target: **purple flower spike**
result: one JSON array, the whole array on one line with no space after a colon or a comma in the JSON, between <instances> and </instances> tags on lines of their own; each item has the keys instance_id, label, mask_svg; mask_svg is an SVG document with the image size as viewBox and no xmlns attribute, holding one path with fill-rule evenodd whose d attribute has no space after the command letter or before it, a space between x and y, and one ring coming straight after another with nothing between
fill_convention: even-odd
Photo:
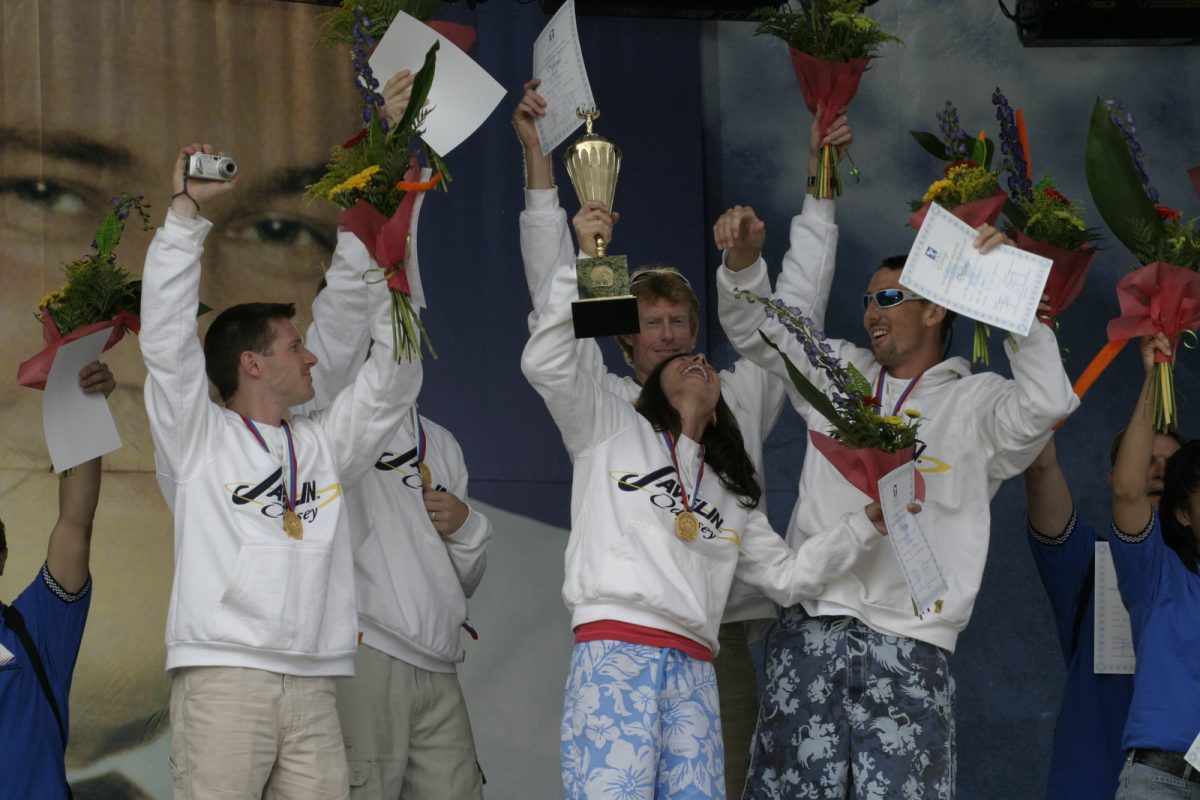
<instances>
[{"instance_id":1,"label":"purple flower spike","mask_svg":"<svg viewBox=\"0 0 1200 800\"><path fill-rule=\"evenodd\" d=\"M1133 113L1127 110L1119 99L1111 98L1104 101L1114 124L1121 133L1129 149L1138 175L1152 203L1159 204L1160 198L1158 190L1151 184L1142 160L1143 150L1138 138Z\"/></svg>"},{"instance_id":2,"label":"purple flower spike","mask_svg":"<svg viewBox=\"0 0 1200 800\"><path fill-rule=\"evenodd\" d=\"M992 96L992 101L996 108L996 114L1000 127L1000 146L1002 154L1006 156L1004 165L1009 174L1007 181L1011 196L1015 199L1028 201L1032 199L1032 184L1028 176L1028 163L1020 138L1014 112L1007 99L997 86Z\"/></svg>"},{"instance_id":3,"label":"purple flower spike","mask_svg":"<svg viewBox=\"0 0 1200 800\"><path fill-rule=\"evenodd\" d=\"M953 160L959 160L967 157L969 153L968 136L961 128L957 110L951 101L947 100L943 111L937 112L936 116L939 121L939 127L946 146L947 155Z\"/></svg>"}]
</instances>

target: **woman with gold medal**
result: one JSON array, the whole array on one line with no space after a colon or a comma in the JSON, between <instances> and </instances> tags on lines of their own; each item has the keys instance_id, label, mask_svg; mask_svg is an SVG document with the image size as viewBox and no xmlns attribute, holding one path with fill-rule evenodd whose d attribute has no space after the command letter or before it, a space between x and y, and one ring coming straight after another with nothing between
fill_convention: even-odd
<instances>
[{"instance_id":1,"label":"woman with gold medal","mask_svg":"<svg viewBox=\"0 0 1200 800\"><path fill-rule=\"evenodd\" d=\"M723 608L735 575L785 606L818 593L825 582L844 571L886 532L877 503L844 517L828 531L810 537L798 552L790 549L756 508L761 492L735 419L721 398L719 374L702 355L679 355L662 363L651 373L635 406L609 392L578 363L569 304L578 296L573 263L556 271L545 312L538 315L521 362L525 375L542 396L559 427L574 464L571 531L565 558L564 599L572 615L575 643L565 694L561 733L561 767L566 798L594 795L725 798L724 761L713 658Z\"/></svg>"}]
</instances>

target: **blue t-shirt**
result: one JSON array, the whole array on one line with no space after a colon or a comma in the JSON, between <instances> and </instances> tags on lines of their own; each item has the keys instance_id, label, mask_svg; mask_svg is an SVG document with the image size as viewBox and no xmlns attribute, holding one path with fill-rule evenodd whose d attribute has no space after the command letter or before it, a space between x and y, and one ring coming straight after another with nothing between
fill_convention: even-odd
<instances>
[{"instance_id":1,"label":"blue t-shirt","mask_svg":"<svg viewBox=\"0 0 1200 800\"><path fill-rule=\"evenodd\" d=\"M6 798L66 798L64 745L56 719L22 643L15 632L7 627L0 616L0 774L0 793ZM41 659L63 718L64 726L69 726L67 704L72 677L90 604L90 579L77 594L66 593L44 565L40 574L13 603L20 612Z\"/></svg>"},{"instance_id":2,"label":"blue t-shirt","mask_svg":"<svg viewBox=\"0 0 1200 800\"><path fill-rule=\"evenodd\" d=\"M1123 739L1125 749L1144 748L1181 753L1186 752L1200 732L1200 575L1189 571L1163 538L1157 511L1145 529L1132 535L1117 530L1114 523L1110 543L1122 598L1130 614L1137 663L1134 681L1134 694Z\"/></svg>"},{"instance_id":3,"label":"blue t-shirt","mask_svg":"<svg viewBox=\"0 0 1200 800\"><path fill-rule=\"evenodd\" d=\"M1045 795L1047 800L1091 800L1115 795L1124 758L1122 736L1133 692L1133 676L1094 673L1094 564L1095 544L1100 538L1095 530L1077 521L1075 513L1060 538L1046 538L1030 528L1030 545L1041 580L1049 598L1067 673L1055 731Z\"/></svg>"}]
</instances>

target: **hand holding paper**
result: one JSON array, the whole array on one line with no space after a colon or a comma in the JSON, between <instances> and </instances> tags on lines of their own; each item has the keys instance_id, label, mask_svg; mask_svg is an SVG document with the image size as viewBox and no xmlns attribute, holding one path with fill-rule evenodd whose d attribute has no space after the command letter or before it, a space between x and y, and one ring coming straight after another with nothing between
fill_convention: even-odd
<instances>
[{"instance_id":1,"label":"hand holding paper","mask_svg":"<svg viewBox=\"0 0 1200 800\"><path fill-rule=\"evenodd\" d=\"M48 377L43 402L43 415L46 441L54 469L63 472L93 458L120 448L121 442L105 398L116 385L107 367L97 361L109 334L106 329L69 343L58 349Z\"/></svg>"},{"instance_id":2,"label":"hand holding paper","mask_svg":"<svg viewBox=\"0 0 1200 800\"><path fill-rule=\"evenodd\" d=\"M1026 336L1033 326L1052 261L1004 244L985 254L973 247L976 231L936 204L931 206L911 249L900 279L902 285L917 292L927 299L981 322Z\"/></svg>"},{"instance_id":3,"label":"hand holding paper","mask_svg":"<svg viewBox=\"0 0 1200 800\"><path fill-rule=\"evenodd\" d=\"M534 118L544 155L548 155L582 124L575 112L579 107L594 108L595 103L583 60L576 23L574 0L566 0L535 41L533 59L533 76L541 80L540 93L545 100L545 114Z\"/></svg>"},{"instance_id":4,"label":"hand holding paper","mask_svg":"<svg viewBox=\"0 0 1200 800\"><path fill-rule=\"evenodd\" d=\"M445 156L475 131L488 117L505 94L504 89L473 60L447 38L429 26L402 12L395 17L370 59L370 67L378 76L392 76L404 70L416 71L421 67L426 54L435 41L440 42L433 82L428 95L428 113L422 124L424 141L441 156Z\"/></svg>"},{"instance_id":5,"label":"hand holding paper","mask_svg":"<svg viewBox=\"0 0 1200 800\"><path fill-rule=\"evenodd\" d=\"M915 463L908 461L879 480L880 503L890 539L918 613L934 606L938 599L947 593L948 586L926 538L910 508L915 489Z\"/></svg>"}]
</instances>

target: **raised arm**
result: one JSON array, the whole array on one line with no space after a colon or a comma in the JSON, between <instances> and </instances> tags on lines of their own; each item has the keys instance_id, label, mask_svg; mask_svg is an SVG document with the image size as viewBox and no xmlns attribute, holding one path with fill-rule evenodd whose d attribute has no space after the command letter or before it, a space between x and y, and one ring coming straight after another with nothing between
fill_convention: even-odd
<instances>
[{"instance_id":1,"label":"raised arm","mask_svg":"<svg viewBox=\"0 0 1200 800\"><path fill-rule=\"evenodd\" d=\"M604 390L599 379L581 364L573 333L570 304L578 295L574 265L564 265L556 270L549 288L547 305L538 318L522 356L522 371L533 387L542 397L559 428L569 452L574 456L590 446L600 431L618 430L622 410L629 415L635 413L625 399L613 402L614 396Z\"/></svg>"},{"instance_id":2,"label":"raised arm","mask_svg":"<svg viewBox=\"0 0 1200 800\"><path fill-rule=\"evenodd\" d=\"M98 503L101 480L101 458L95 458L76 467L59 481L59 515L50 536L47 552L46 565L52 577L67 593L76 594L84 587L89 576L90 546L93 521ZM104 363L94 362L81 369L79 386L87 394L101 393L107 398L115 387L114 378Z\"/></svg>"},{"instance_id":3,"label":"raised arm","mask_svg":"<svg viewBox=\"0 0 1200 800\"><path fill-rule=\"evenodd\" d=\"M783 266L772 293L788 304L800 308L819 328L824 326L824 317L831 289L835 266L838 232L834 219L834 201L815 199L815 183L806 194L801 214L792 218L789 234L789 248L783 259ZM765 228L750 207L735 206L714 224L714 241L724 251L723 266L732 272L754 269L747 279L757 280L757 272L767 270L760 256L765 237ZM820 148L827 143L844 149L852 143L853 135L846 116L838 115L823 138L820 133L824 112L819 108L810 129L809 175L815 174Z\"/></svg>"},{"instance_id":4,"label":"raised arm","mask_svg":"<svg viewBox=\"0 0 1200 800\"><path fill-rule=\"evenodd\" d=\"M535 119L544 116L547 103L537 90L541 83L541 79L532 79L524 84L522 97L513 112L512 121L524 153L527 190L555 189L555 184L552 157L548 154L543 154L540 139L536 128Z\"/></svg>"},{"instance_id":5,"label":"raised arm","mask_svg":"<svg viewBox=\"0 0 1200 800\"><path fill-rule=\"evenodd\" d=\"M178 480L187 479L205 456L206 432L212 415L220 413L209 399L204 356L197 334L196 313L199 301L200 265L204 239L213 225L199 215L201 207L237 185L240 175L231 182L191 180L185 185L183 175L189 155L214 152L210 145L192 144L181 149L173 166L173 196L162 228L158 230L148 250L142 277L141 328L138 341L147 370L145 402L157 453L166 460L169 472Z\"/></svg>"},{"instance_id":6,"label":"raised arm","mask_svg":"<svg viewBox=\"0 0 1200 800\"><path fill-rule=\"evenodd\" d=\"M336 245L330 265L324 276L324 288L317 294L312 307L313 321L307 332L305 345L317 358L317 364L311 369L315 397L296 412L307 413L328 407L339 392L349 385L366 358L370 341L369 316L369 295L365 278L372 265L370 255L365 246L355 235L345 230L339 230ZM411 96L414 76L411 70L400 70L383 86L384 114L393 126L403 117Z\"/></svg>"},{"instance_id":7,"label":"raised arm","mask_svg":"<svg viewBox=\"0 0 1200 800\"><path fill-rule=\"evenodd\" d=\"M1156 352L1171 354L1170 342L1163 334L1152 337L1146 337L1141 340L1141 352L1145 375L1140 394L1117 452L1112 475L1112 514L1114 524L1119 531L1132 535L1144 530L1149 524L1153 509L1148 496L1147 467L1152 458L1154 438L1154 360Z\"/></svg>"},{"instance_id":8,"label":"raised arm","mask_svg":"<svg viewBox=\"0 0 1200 800\"><path fill-rule=\"evenodd\" d=\"M983 398L983 406L975 417L982 427L983 443L990 451L989 475L1004 480L1022 472L1044 448L1054 426L1069 416L1080 405L1064 369L1056 338L1048 326L1036 322L1029 335L1014 337L1015 343L1005 338L1005 346L1014 380L998 383L998 389Z\"/></svg>"},{"instance_id":9,"label":"raised arm","mask_svg":"<svg viewBox=\"0 0 1200 800\"><path fill-rule=\"evenodd\" d=\"M340 391L349 385L366 358L370 341L369 315L370 295L366 278L371 265L369 253L357 236L347 231L338 231L336 247L329 268L325 274L325 287L317 294L312 307L313 320L307 331L305 346L318 358L311 370L315 397L298 412L303 413L328 407Z\"/></svg>"},{"instance_id":10,"label":"raised arm","mask_svg":"<svg viewBox=\"0 0 1200 800\"><path fill-rule=\"evenodd\" d=\"M339 393L327 409L313 414L311 418L323 427L334 452L343 485L353 485L371 468L381 449L410 412L419 394L423 377L422 359L414 355L397 361L393 348L392 301L384 281L365 282L367 298L366 326L373 340L367 360L358 371L353 382Z\"/></svg>"},{"instance_id":11,"label":"raised arm","mask_svg":"<svg viewBox=\"0 0 1200 800\"><path fill-rule=\"evenodd\" d=\"M532 79L524 85L524 92L512 115L512 122L522 148L525 167L525 209L520 216L520 244L527 282L535 314L545 303L551 277L556 267L573 261L575 252L570 239L565 213L559 204L551 156L543 154L535 120L545 115L546 101L537 91L540 79ZM530 328L537 322L531 317Z\"/></svg>"},{"instance_id":12,"label":"raised arm","mask_svg":"<svg viewBox=\"0 0 1200 800\"><path fill-rule=\"evenodd\" d=\"M1059 538L1065 533L1074 512L1074 505L1065 476L1057 460L1055 438L1051 436L1045 447L1024 473L1030 527L1040 536L1050 539Z\"/></svg>"}]
</instances>

